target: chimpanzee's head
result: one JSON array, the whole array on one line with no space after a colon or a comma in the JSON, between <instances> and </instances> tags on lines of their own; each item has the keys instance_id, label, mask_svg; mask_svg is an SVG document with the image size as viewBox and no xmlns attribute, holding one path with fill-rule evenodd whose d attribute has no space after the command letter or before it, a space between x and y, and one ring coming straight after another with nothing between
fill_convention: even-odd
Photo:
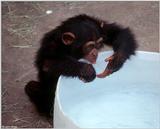
<instances>
[{"instance_id":1,"label":"chimpanzee's head","mask_svg":"<svg viewBox=\"0 0 160 129\"><path fill-rule=\"evenodd\" d=\"M86 24L86 23L81 26L82 22L78 27L68 29L71 31L65 31L62 35L62 40L64 44L70 46L73 54L80 58L84 58L90 62L92 63L96 63L96 60L98 56L98 49L100 49L103 45L103 38L101 36L99 29L95 24L95 26L92 24Z\"/></svg>"}]
</instances>

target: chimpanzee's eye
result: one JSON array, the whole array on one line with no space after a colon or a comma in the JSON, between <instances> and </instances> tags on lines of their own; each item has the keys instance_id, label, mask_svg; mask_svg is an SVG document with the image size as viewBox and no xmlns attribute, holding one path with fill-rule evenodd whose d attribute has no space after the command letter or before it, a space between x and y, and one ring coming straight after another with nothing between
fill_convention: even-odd
<instances>
[{"instance_id":1,"label":"chimpanzee's eye","mask_svg":"<svg viewBox=\"0 0 160 129\"><path fill-rule=\"evenodd\" d=\"M90 45L86 47L86 51L89 52L96 47L95 46L93 43L92 45Z\"/></svg>"},{"instance_id":2,"label":"chimpanzee's eye","mask_svg":"<svg viewBox=\"0 0 160 129\"><path fill-rule=\"evenodd\" d=\"M98 49L102 47L103 46L103 42L100 42L95 44L95 48Z\"/></svg>"},{"instance_id":3,"label":"chimpanzee's eye","mask_svg":"<svg viewBox=\"0 0 160 129\"><path fill-rule=\"evenodd\" d=\"M103 45L103 38L101 37L96 41L95 48L97 48L98 49L102 47Z\"/></svg>"},{"instance_id":4,"label":"chimpanzee's eye","mask_svg":"<svg viewBox=\"0 0 160 129\"><path fill-rule=\"evenodd\" d=\"M84 53L87 54L90 52L91 52L91 50L95 48L95 42L94 41L90 41L88 42L87 42L83 49Z\"/></svg>"}]
</instances>

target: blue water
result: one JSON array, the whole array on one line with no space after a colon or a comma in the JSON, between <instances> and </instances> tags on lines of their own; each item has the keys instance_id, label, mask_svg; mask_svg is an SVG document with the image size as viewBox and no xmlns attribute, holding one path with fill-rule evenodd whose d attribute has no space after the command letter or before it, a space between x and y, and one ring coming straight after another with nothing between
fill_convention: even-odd
<instances>
[{"instance_id":1,"label":"blue water","mask_svg":"<svg viewBox=\"0 0 160 129\"><path fill-rule=\"evenodd\" d=\"M81 128L160 128L160 54L145 53L139 52L134 58L134 56L124 64L123 68L117 72L103 79L97 78L91 83L85 83L80 80L76 78L70 78L62 77L59 84L59 96L60 104L64 113L78 126ZM97 72L98 73L102 72L106 66L106 64L104 61L105 57L107 57L113 53L110 52L106 52L101 54L98 58L97 64L94 66Z\"/></svg>"}]
</instances>

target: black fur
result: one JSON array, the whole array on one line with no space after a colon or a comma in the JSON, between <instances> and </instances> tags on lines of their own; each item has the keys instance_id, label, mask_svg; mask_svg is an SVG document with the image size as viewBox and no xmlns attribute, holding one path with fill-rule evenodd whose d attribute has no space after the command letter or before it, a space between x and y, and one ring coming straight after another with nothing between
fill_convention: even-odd
<instances>
[{"instance_id":1,"label":"black fur","mask_svg":"<svg viewBox=\"0 0 160 129\"><path fill-rule=\"evenodd\" d=\"M38 71L39 82L37 82L37 89L33 91L33 86L31 86L31 83L26 86L26 92L30 97L32 101L37 104L41 111L46 112L54 111L53 110L54 97L56 88L57 81L59 76L62 75L70 77L77 77L85 79L88 82L94 80L96 76L96 73L92 65L80 62L77 60L84 57L82 50L83 45L88 41L96 39L102 36L104 40L104 44L112 46L115 53L115 58L109 63L108 68L114 72L120 69L124 63L131 55L135 53L135 50L137 46L133 35L129 28L124 28L116 24L111 24L99 19L95 18L85 15L78 15L65 21L59 26L53 30L45 34L44 38L42 39L41 46L37 54L36 64ZM76 38L71 45L65 45L62 41L62 36L64 32L70 32L74 33ZM40 99L34 99L36 98L42 98Z\"/></svg>"}]
</instances>

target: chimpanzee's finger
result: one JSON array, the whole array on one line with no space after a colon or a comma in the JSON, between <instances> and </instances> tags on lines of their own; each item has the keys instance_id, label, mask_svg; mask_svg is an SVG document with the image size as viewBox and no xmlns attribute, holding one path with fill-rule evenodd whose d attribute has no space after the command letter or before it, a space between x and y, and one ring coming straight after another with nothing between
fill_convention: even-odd
<instances>
[{"instance_id":1,"label":"chimpanzee's finger","mask_svg":"<svg viewBox=\"0 0 160 129\"><path fill-rule=\"evenodd\" d=\"M107 69L105 69L102 73L98 74L97 75L98 78L103 78L111 74L113 72L111 70Z\"/></svg>"},{"instance_id":2,"label":"chimpanzee's finger","mask_svg":"<svg viewBox=\"0 0 160 129\"><path fill-rule=\"evenodd\" d=\"M110 61L114 59L114 55L116 54L113 54L113 55L105 59L105 63L106 62Z\"/></svg>"}]
</instances>

